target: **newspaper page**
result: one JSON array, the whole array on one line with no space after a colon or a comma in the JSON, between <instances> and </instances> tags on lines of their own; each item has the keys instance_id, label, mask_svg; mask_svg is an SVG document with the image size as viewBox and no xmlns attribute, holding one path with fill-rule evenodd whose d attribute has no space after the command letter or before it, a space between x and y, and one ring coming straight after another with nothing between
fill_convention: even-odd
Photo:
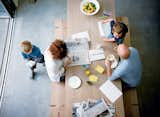
<instances>
[{"instance_id":1,"label":"newspaper page","mask_svg":"<svg viewBox=\"0 0 160 117\"><path fill-rule=\"evenodd\" d=\"M78 103L74 103L72 109L72 117L101 117L99 116L108 117L114 117L115 113L115 108L114 106L110 104L106 104L103 98L101 98L97 100L93 100L83 101Z\"/></svg>"},{"instance_id":2,"label":"newspaper page","mask_svg":"<svg viewBox=\"0 0 160 117\"><path fill-rule=\"evenodd\" d=\"M74 38L76 39L71 39L67 41L66 42L67 47L69 52L69 56L71 57L72 63L71 62L70 66L82 65L86 64L90 64L89 57L88 52L89 54L89 47L87 38Z\"/></svg>"}]
</instances>

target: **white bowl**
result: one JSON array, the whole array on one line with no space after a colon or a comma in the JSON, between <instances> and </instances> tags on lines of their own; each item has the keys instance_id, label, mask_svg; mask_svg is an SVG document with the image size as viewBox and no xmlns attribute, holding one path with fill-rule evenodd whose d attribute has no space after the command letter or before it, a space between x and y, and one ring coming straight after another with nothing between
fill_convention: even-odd
<instances>
[{"instance_id":1,"label":"white bowl","mask_svg":"<svg viewBox=\"0 0 160 117\"><path fill-rule=\"evenodd\" d=\"M98 14L98 12L100 9L100 5L98 1L96 0L83 0L80 5L80 10L83 14L88 15L95 15L97 12ZM90 2L93 3L95 5L96 9L94 12L90 13L88 13L83 10L83 6L88 3Z\"/></svg>"}]
</instances>

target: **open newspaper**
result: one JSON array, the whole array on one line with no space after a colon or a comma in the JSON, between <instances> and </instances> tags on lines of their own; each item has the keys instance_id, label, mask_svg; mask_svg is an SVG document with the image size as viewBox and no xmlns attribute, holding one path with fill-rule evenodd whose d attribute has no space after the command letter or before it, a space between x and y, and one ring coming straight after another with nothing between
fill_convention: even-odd
<instances>
[{"instance_id":1,"label":"open newspaper","mask_svg":"<svg viewBox=\"0 0 160 117\"><path fill-rule=\"evenodd\" d=\"M72 117L114 117L115 111L115 107L112 105L106 104L103 98L97 100L93 100L83 101L78 103L74 103L72 109Z\"/></svg>"},{"instance_id":2,"label":"open newspaper","mask_svg":"<svg viewBox=\"0 0 160 117\"><path fill-rule=\"evenodd\" d=\"M86 38L73 38L75 39L71 39L67 41L66 42L67 47L69 52L69 56L71 57L72 63L69 65L72 66L79 65L90 64L88 52L89 50L88 39Z\"/></svg>"}]
</instances>

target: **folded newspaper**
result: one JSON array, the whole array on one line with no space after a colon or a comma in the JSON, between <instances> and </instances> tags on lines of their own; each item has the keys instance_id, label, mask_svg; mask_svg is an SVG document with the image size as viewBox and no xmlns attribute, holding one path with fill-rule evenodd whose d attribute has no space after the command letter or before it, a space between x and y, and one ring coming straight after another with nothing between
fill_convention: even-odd
<instances>
[{"instance_id":1,"label":"folded newspaper","mask_svg":"<svg viewBox=\"0 0 160 117\"><path fill-rule=\"evenodd\" d=\"M83 101L78 103L74 103L72 109L72 117L114 117L115 113L115 108L114 106L110 104L106 104L103 98L97 100L93 100Z\"/></svg>"}]
</instances>

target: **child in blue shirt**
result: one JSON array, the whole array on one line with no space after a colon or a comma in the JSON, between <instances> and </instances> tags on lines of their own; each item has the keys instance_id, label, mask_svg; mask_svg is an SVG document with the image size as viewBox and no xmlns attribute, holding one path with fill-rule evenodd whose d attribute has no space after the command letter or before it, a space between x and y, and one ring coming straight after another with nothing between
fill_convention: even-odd
<instances>
[{"instance_id":1,"label":"child in blue shirt","mask_svg":"<svg viewBox=\"0 0 160 117\"><path fill-rule=\"evenodd\" d=\"M111 42L115 42L117 45L122 44L125 36L128 31L128 29L126 25L124 23L120 22L116 22L112 19L107 19L102 21L103 23L108 22L110 22L111 29L111 33L110 34L105 36L106 37L102 37L104 41Z\"/></svg>"},{"instance_id":2,"label":"child in blue shirt","mask_svg":"<svg viewBox=\"0 0 160 117\"><path fill-rule=\"evenodd\" d=\"M39 48L34 45L30 44L32 43L28 41L22 41L21 44L22 51L21 53L23 57L27 62L26 65L29 66L30 70L31 68L32 75L31 73L31 78L34 79L34 75L35 75L34 69L36 68L36 64L39 63L43 63L44 65L44 57Z\"/></svg>"}]
</instances>

